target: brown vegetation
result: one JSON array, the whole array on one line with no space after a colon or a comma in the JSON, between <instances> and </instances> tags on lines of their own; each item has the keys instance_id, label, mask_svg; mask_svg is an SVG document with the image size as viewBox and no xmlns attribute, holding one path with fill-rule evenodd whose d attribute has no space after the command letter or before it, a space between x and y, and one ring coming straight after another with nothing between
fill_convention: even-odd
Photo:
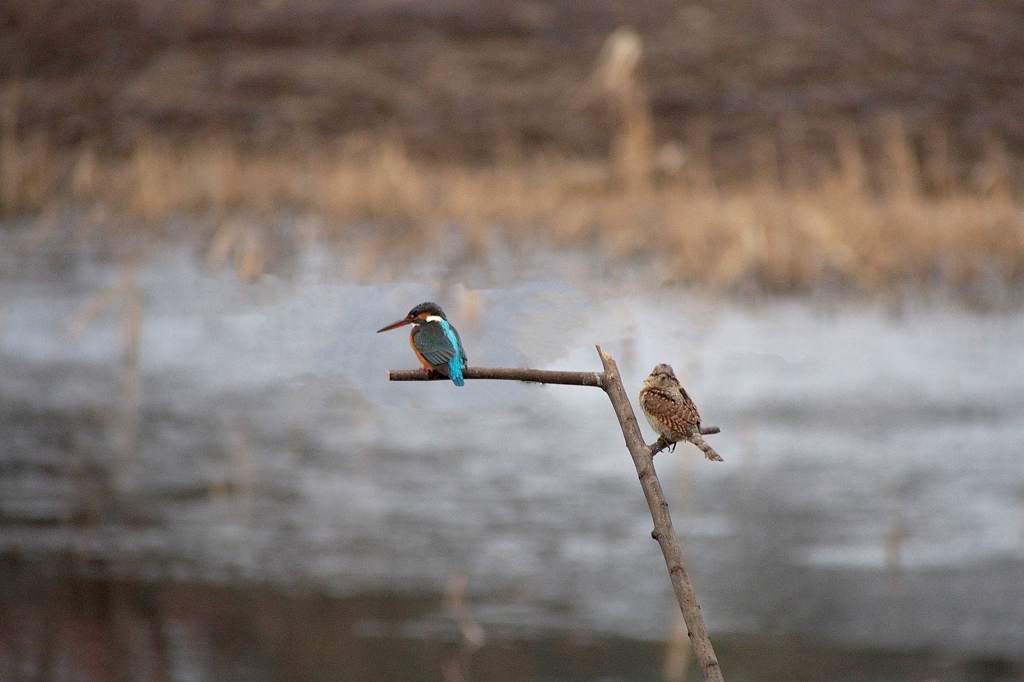
<instances>
[{"instance_id":1,"label":"brown vegetation","mask_svg":"<svg viewBox=\"0 0 1024 682\"><path fill-rule=\"evenodd\" d=\"M621 26L630 26L643 41L642 75L650 98L651 123L658 140L682 139L697 117L715 120L713 145L725 170L741 164L743 148L752 137L778 129L815 147L827 145L835 119L866 126L882 111L900 115L915 140L935 124L947 129L961 154L978 150L991 132L1017 152L1024 148L1024 5L1017 0L717 0L713 3L660 0L543 1L441 0L430 2L375 0L7 0L0 4L0 86L20 81L23 133L42 133L61 145L93 142L122 152L154 134L178 142L212 131L228 132L246 147L294 146L297 133L328 141L354 131L398 131L411 156L434 160L488 160L506 143L530 153L554 150L569 156L602 157L609 153L609 108L589 97L592 70L608 36Z\"/></svg>"},{"instance_id":2,"label":"brown vegetation","mask_svg":"<svg viewBox=\"0 0 1024 682\"><path fill-rule=\"evenodd\" d=\"M234 261L243 276L257 276L270 255L261 229L280 212L319 216L329 238L367 233L360 225L372 224L380 246L407 255L437 246L454 229L473 254L486 252L491 239L566 248L596 244L613 258L651 257L665 280L704 283L723 289L754 282L771 290L798 290L829 281L874 291L905 283L947 282L959 286L981 277L1012 283L1024 276L1024 207L1009 188L1004 150L995 143L975 173L977 185L924 189L953 172L930 156L918 164L899 135L889 139L891 166L869 168L861 153L857 131L841 127L836 133L837 160L826 170L812 170L777 158L796 155L766 137L749 150L759 169L757 180L732 185L717 181L714 165L697 152L708 145L698 137L682 147L663 147L645 163L655 170L619 179L616 163L545 156L475 166L415 161L396 142L355 136L335 148L285 154L244 151L222 138L175 147L155 140L142 142L126 156L109 156L89 147L73 155L58 152L43 141L4 136L1 164L4 212L50 215L64 207L83 210L83 225L112 223L157 227L174 215L190 216L205 237L211 262ZM366 251L365 272L376 268L373 248Z\"/></svg>"},{"instance_id":3,"label":"brown vegetation","mask_svg":"<svg viewBox=\"0 0 1024 682\"><path fill-rule=\"evenodd\" d=\"M1013 96L1024 83L1018 4L864 2L851 14L842 3L732 1L710 9L657 2L596 4L581 15L576 2L529 5L515 12L493 2L395 7L370 0L347 7L313 1L144 3L108 0L98 4L61 3L41 21L33 3L12 2L0 16L0 101L0 214L50 216L72 208L84 225L160 226L176 215L194 222L212 263L232 262L245 277L258 276L276 252L266 231L270 219L284 214L315 217L329 237L370 236L361 268L373 272L381 245L393 256L428 250L456 231L471 255L485 253L493 240L557 247L597 246L615 259L648 258L666 280L703 283L726 289L753 283L771 290L801 290L826 282L872 291L913 283L1019 282L1024 274L1020 108Z\"/></svg>"}]
</instances>

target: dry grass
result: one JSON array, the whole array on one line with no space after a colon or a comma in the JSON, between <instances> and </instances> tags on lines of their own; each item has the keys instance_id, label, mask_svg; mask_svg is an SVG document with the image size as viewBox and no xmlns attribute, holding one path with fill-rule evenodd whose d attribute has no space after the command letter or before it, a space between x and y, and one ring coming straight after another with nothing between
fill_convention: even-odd
<instances>
[{"instance_id":1,"label":"dry grass","mask_svg":"<svg viewBox=\"0 0 1024 682\"><path fill-rule=\"evenodd\" d=\"M623 173L621 162L540 156L472 167L415 161L396 142L357 136L332 149L287 153L247 152L220 138L174 147L150 139L137 145L127 157L106 156L89 147L74 155L60 154L40 140L20 140L8 133L2 139L3 212L26 215L73 207L103 223L113 217L141 229L158 227L174 216L191 216L207 243L210 263L233 263L243 277L258 277L273 254L264 231L269 219L284 212L319 216L332 238L367 234L366 225L375 226L376 241L392 255L428 250L456 231L473 256L485 253L492 239L563 248L598 247L615 259L649 258L667 280L704 283L723 290L753 282L774 291L807 289L825 281L872 291L908 283L965 285L981 277L1012 283L1024 276L1024 207L1011 191L1005 150L995 142L973 174L976 184L955 186L947 179L963 174L919 162L896 123L889 122L885 162L872 168L864 159L857 130L838 128L835 143L836 157L829 168L793 169L795 154L767 138L751 142L750 157L759 171L749 182L720 184L699 138L656 153ZM368 248L364 270L375 270L377 250Z\"/></svg>"},{"instance_id":2,"label":"dry grass","mask_svg":"<svg viewBox=\"0 0 1024 682\"><path fill-rule=\"evenodd\" d=\"M491 79L447 68L429 95L447 98L441 108L464 112L458 122L473 127L483 111L514 112L491 126L508 132L490 149L460 155L460 140L438 137L445 153L409 153L402 140L417 139L417 118L336 139L313 127L288 133L286 145L252 145L252 136L235 129L199 136L136 131L132 143L105 147L102 134L74 147L46 136L33 121L18 121L19 110L37 111L43 87L26 80L27 103L17 82L0 95L0 214L52 215L73 209L83 230L116 225L115 235L155 233L173 217L188 218L212 266L232 265L244 279L258 278L279 251L281 234L269 228L281 215L317 217L328 236L358 253L357 270L365 275L421 252L436 253L455 232L470 258L486 255L495 240L541 248L594 248L620 263L649 263L665 280L700 283L723 290L756 285L771 291L805 290L826 283L875 292L906 285L967 287L978 281L1017 284L1024 276L1024 165L993 132L982 142L966 142L961 130L936 124L911 129L897 113L834 121L823 130L821 120L792 118L747 128L697 116L655 117L657 92L683 97L690 90L656 77L672 60L671 44L652 24L644 34L622 27L609 34L584 80L563 72L553 95L524 96L520 80L500 92L480 90ZM487 43L472 49L451 41L430 46L429 54L496 61L560 60L537 46ZM552 141L602 137L607 145L553 144L537 147L515 132L548 110ZM322 84L303 80L309 63L281 65L275 84L303 83L317 93ZM181 93L198 113L219 100L191 86ZM690 34L706 34L711 15L684 11L679 20L700 25ZM387 75L369 71L355 80L368 88ZM692 54L691 67L713 66L722 60ZM278 62L229 52L247 65ZM581 112L603 110L605 122L578 118ZM234 100L238 112L254 112L251 100ZM143 96L143 104L161 100L159 87ZM429 119L411 100L402 105ZM349 119L347 130L366 129ZM349 102L369 102L365 92Z\"/></svg>"}]
</instances>

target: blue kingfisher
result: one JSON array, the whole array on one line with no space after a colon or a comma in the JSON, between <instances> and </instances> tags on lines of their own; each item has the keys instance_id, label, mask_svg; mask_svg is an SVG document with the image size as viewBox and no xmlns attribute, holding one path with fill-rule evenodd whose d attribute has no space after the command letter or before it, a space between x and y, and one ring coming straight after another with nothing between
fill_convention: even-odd
<instances>
[{"instance_id":1,"label":"blue kingfisher","mask_svg":"<svg viewBox=\"0 0 1024 682\"><path fill-rule=\"evenodd\" d=\"M467 364L467 357L459 335L455 327L449 323L443 310L437 303L425 302L413 307L404 318L379 329L377 333L383 332L407 325L413 325L410 335L410 345L424 369L436 371L451 379L456 386L464 386L463 370Z\"/></svg>"}]
</instances>

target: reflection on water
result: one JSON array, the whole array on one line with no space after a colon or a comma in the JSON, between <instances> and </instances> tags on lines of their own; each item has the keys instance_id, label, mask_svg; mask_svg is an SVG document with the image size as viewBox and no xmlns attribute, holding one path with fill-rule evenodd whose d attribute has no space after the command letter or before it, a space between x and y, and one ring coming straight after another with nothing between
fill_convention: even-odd
<instances>
[{"instance_id":1,"label":"reflection on water","mask_svg":"<svg viewBox=\"0 0 1024 682\"><path fill-rule=\"evenodd\" d=\"M0 592L6 618L0 623L0 679L7 680L212 680L471 679L494 680L550 679L661 680L669 650L662 644L579 630L527 634L497 630L476 649L463 646L455 620L437 598L378 593L341 598L306 590L285 591L261 584L212 585L169 581L151 582L96 579L7 561L0 568ZM967 682L1014 679L1013 664L990 658L939 661L925 652L848 651L817 641L771 635L756 637L721 635L715 644L732 680L800 679L891 680L895 669L902 679L938 679ZM690 665L690 679L697 679L697 670Z\"/></svg>"},{"instance_id":2,"label":"reflection on water","mask_svg":"<svg viewBox=\"0 0 1024 682\"><path fill-rule=\"evenodd\" d=\"M20 260L0 248L0 433L0 551L13 562L2 598L25 628L4 617L0 664L28 679L98 666L92 679L117 678L127 669L152 678L339 678L367 671L432 678L463 663L480 679L516 675L659 677L673 618L671 595L639 487L605 397L593 389L472 381L462 390L443 384L388 384L385 369L413 365L405 340L372 332L422 299L439 297L459 326L474 364L594 370L596 341L616 354L632 393L656 361L672 362L709 421L724 427L715 444L727 461L715 467L685 447L658 460L699 594L731 680L756 661L747 679L796 679L786 661L814 656L827 666L858 666L860 679L882 679L892 665L945 679L1012 679L1024 650L1024 423L1024 321L1018 314L978 315L934 305L893 314L877 308L773 300L754 307L710 301L675 289L647 291L644 279L593 270L585 260L504 260L446 277L418 270L399 283L368 285L346 281L322 251L299 256L292 276L248 284L200 268L186 249L165 248L140 265L130 285L142 311L140 324L125 323L132 298L114 293L105 309L88 312L92 294L125 281L122 269L91 256ZM461 660L457 621L441 599L453 575L466 577L466 607L487 636L468 664ZM95 661L72 661L89 637L99 643Z\"/></svg>"}]
</instances>

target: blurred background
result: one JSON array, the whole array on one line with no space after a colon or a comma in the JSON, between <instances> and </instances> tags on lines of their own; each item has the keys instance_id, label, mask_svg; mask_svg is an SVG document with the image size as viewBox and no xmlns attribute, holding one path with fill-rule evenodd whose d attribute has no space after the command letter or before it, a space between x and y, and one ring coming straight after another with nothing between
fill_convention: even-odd
<instances>
[{"instance_id":1,"label":"blurred background","mask_svg":"<svg viewBox=\"0 0 1024 682\"><path fill-rule=\"evenodd\" d=\"M698 679L639 485L606 397L593 389L494 382L388 384L386 369L416 366L401 332L373 334L423 300L438 300L461 332L472 365L597 370L596 342L617 357L631 397L655 363L670 362L696 400L726 462L713 465L688 445L657 459L685 553L727 680L1024 680L1024 162L1024 5L1014 0L940 0L643 2L334 0L8 0L0 5L0 614L0 680L585 679Z\"/></svg>"}]
</instances>

